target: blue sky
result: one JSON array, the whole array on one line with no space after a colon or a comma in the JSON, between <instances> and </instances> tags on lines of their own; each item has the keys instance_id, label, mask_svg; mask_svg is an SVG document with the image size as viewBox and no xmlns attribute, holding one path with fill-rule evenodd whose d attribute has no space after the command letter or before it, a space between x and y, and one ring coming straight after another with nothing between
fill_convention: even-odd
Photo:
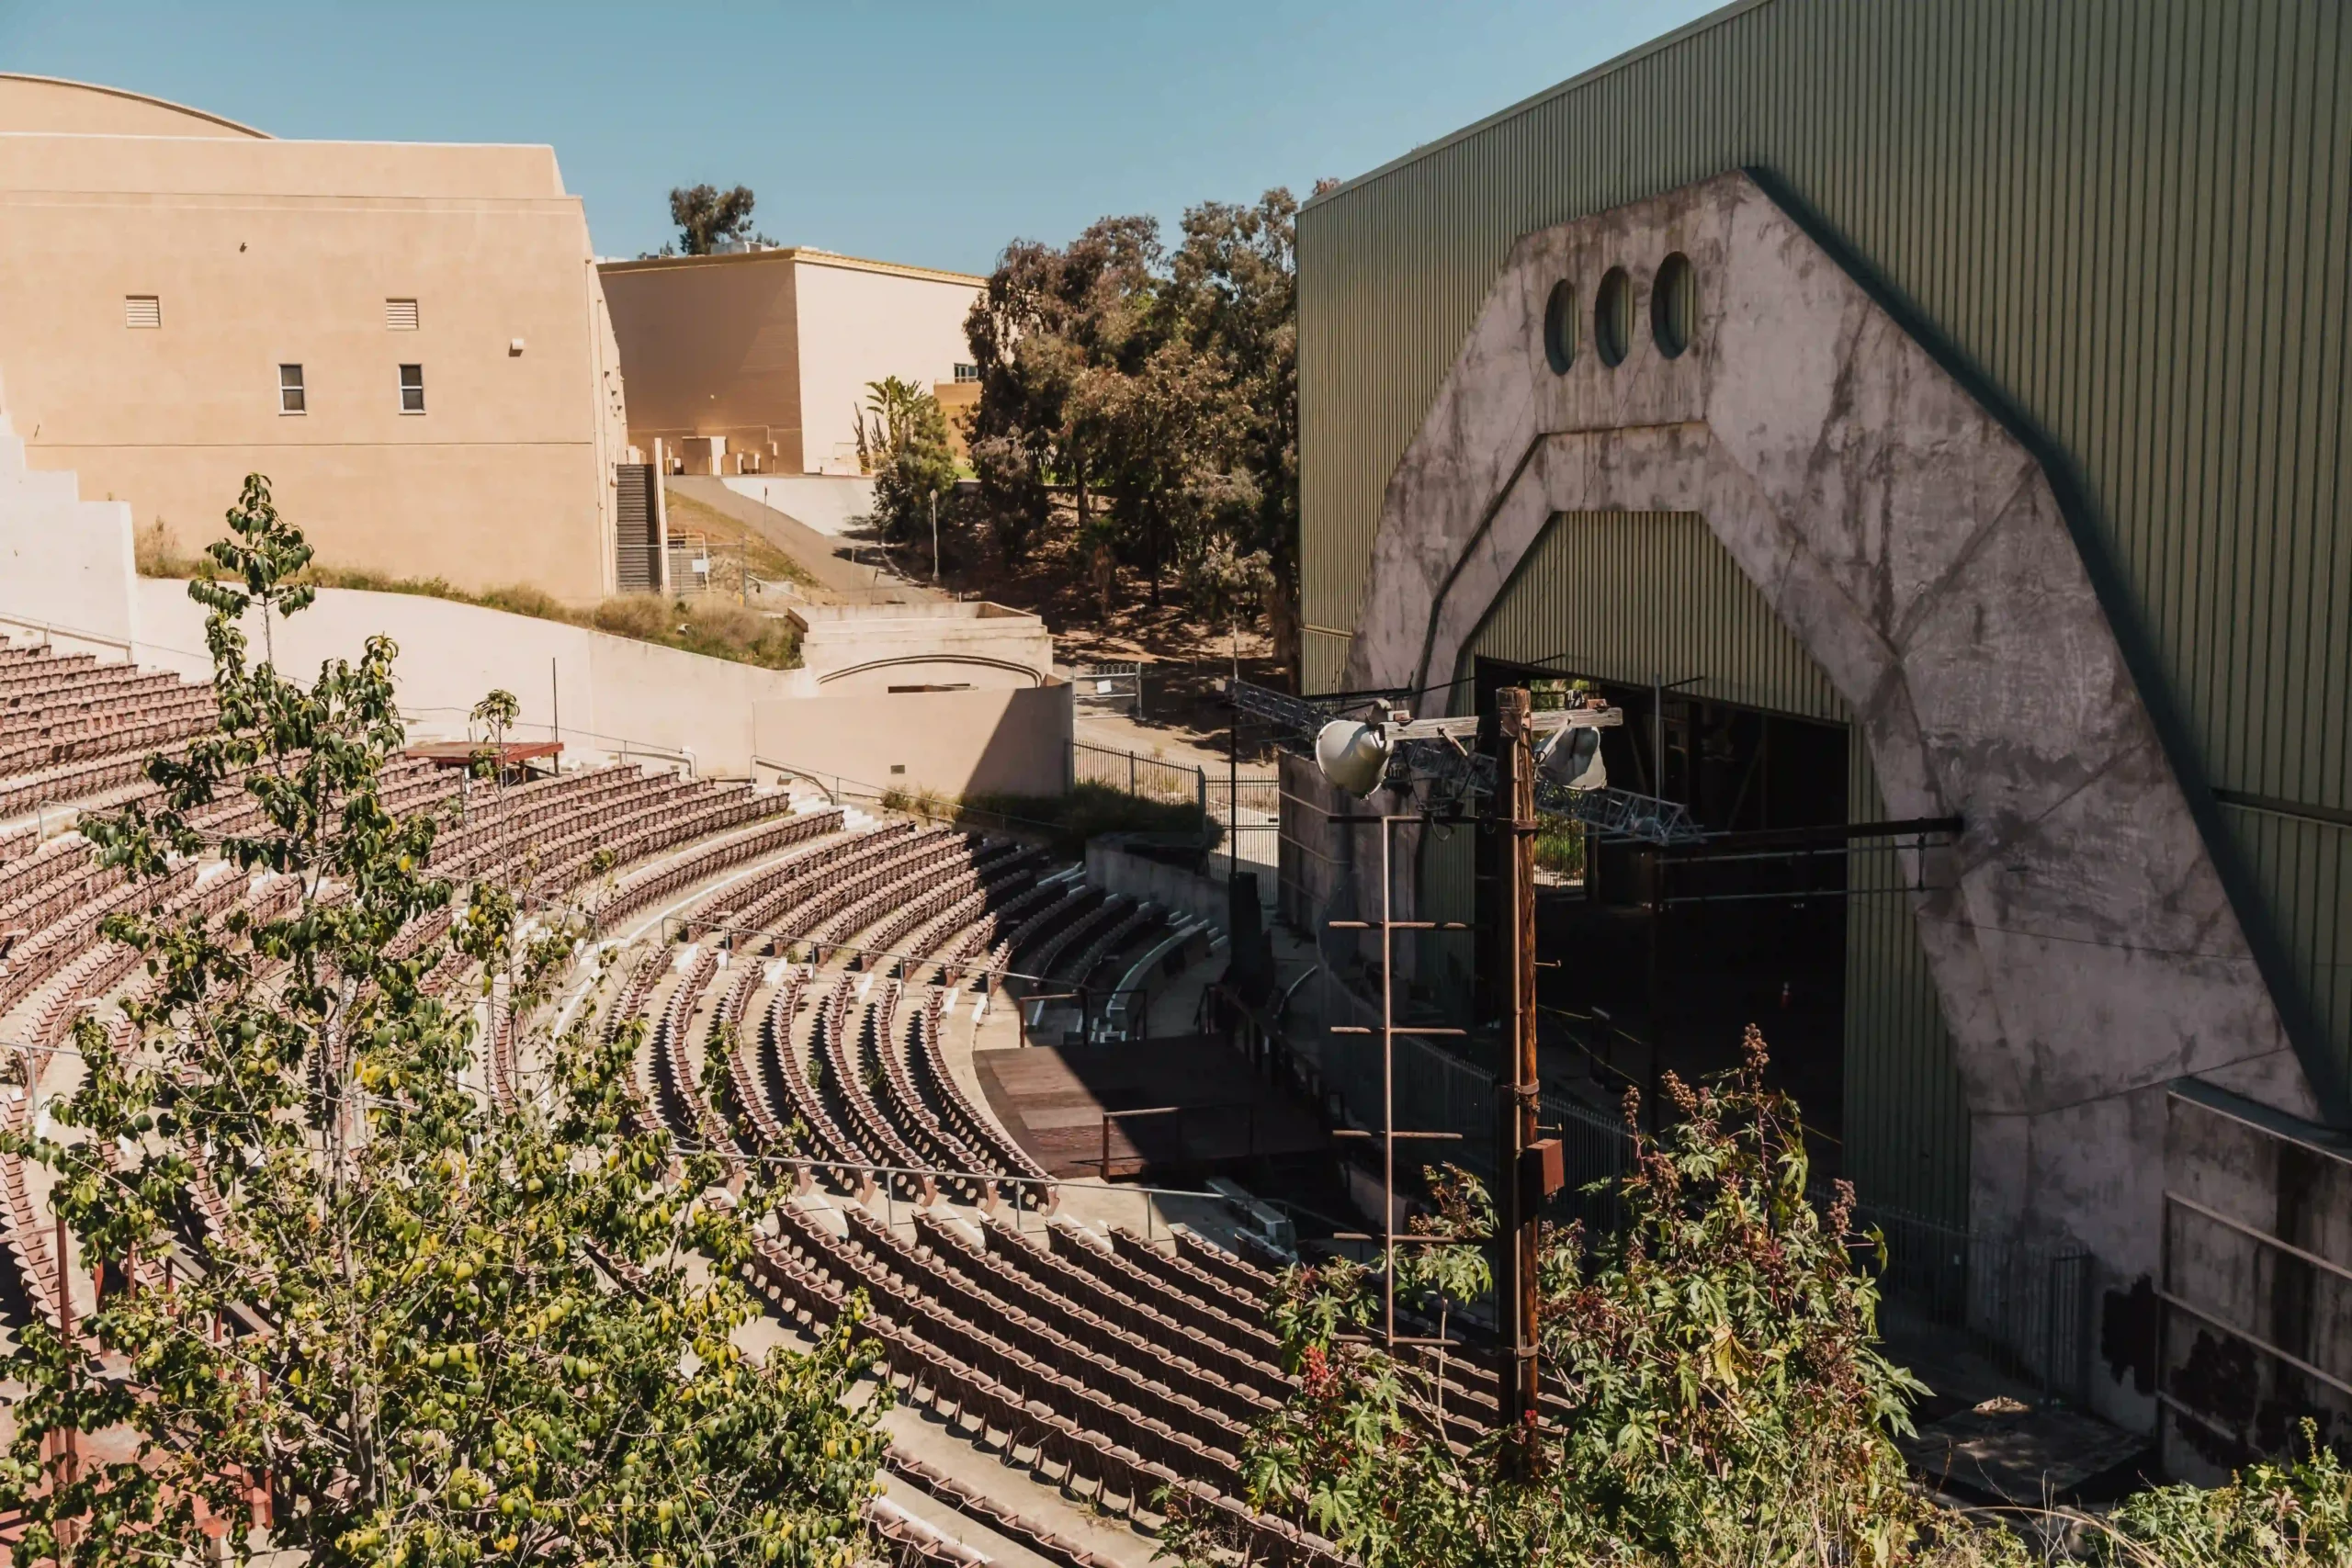
<instances>
[{"instance_id":1,"label":"blue sky","mask_svg":"<svg viewBox=\"0 0 2352 1568\"><path fill-rule=\"evenodd\" d=\"M579 4L131 3L128 0L0 0L0 69L104 82L199 107L288 137L550 142L570 188L583 197L599 254L633 256L669 237L665 193L677 183L750 184L758 194L757 224L778 242L978 272L1013 237L1061 241L1103 213L1148 211L1169 221L1200 198L1246 199L1276 184L1304 193L1318 175L1352 176L1706 12L1713 0L1496 0L1490 4L1205 0L1162 5L832 0L832 4L624 7Z\"/></svg>"}]
</instances>

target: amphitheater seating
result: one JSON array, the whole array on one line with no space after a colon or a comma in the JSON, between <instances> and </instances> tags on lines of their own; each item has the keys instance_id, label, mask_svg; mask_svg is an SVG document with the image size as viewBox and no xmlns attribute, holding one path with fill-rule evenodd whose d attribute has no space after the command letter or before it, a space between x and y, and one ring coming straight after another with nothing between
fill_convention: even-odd
<instances>
[{"instance_id":1,"label":"amphitheater seating","mask_svg":"<svg viewBox=\"0 0 2352 1568\"><path fill-rule=\"evenodd\" d=\"M216 707L210 688L125 664L107 664L83 654L61 655L40 649L10 649L0 661L0 818L11 818L39 806L93 797L140 782L150 752L178 750L187 739L214 726Z\"/></svg>"},{"instance_id":2,"label":"amphitheater seating","mask_svg":"<svg viewBox=\"0 0 2352 1568\"><path fill-rule=\"evenodd\" d=\"M928 1464L893 1450L885 1460L889 1472L966 1515L976 1518L1062 1568L1107 1568L1104 1560Z\"/></svg>"},{"instance_id":3,"label":"amphitheater seating","mask_svg":"<svg viewBox=\"0 0 2352 1568\"><path fill-rule=\"evenodd\" d=\"M1228 1515L1269 1563L1336 1563L1329 1543L1241 1506L1238 1452L1248 1427L1288 1391L1239 1264L1075 1240L1052 1213L1055 1188L950 1070L944 1042L954 1003L979 1005L1013 956L1084 979L1160 922L1158 911L1090 889L1034 848L901 820L855 829L842 809L797 810L787 795L608 766L497 788L414 758L383 769L378 793L388 810L440 817L428 870L448 879L512 878L535 903L575 909L602 933L665 914L664 939L628 957L612 979L602 1024L612 1036L642 1021L642 1046L625 1083L632 1128L742 1166L754 1159L786 1162L802 1192L760 1235L752 1274L782 1312L829 1324L861 1288L880 1309L864 1327L906 1388L1039 1450L1102 1496L1144 1506L1166 1488ZM130 1051L136 1032L114 1004L141 992L135 952L101 935L107 916L128 908L218 920L236 908L266 919L294 907L299 878L243 875L208 856L154 884L96 866L86 840L51 822L0 828L0 1002L15 1042L46 1052L66 1044L78 1019L99 1017L107 1050ZM208 689L81 657L0 648L0 818L55 803L156 803L145 759L181 747L214 721ZM0 1219L23 1302L54 1324L63 1293L46 1223L21 1161L0 1156ZM1092 1568L1086 1551L939 1473L895 1458L902 1478L1068 1568ZM515 1103L528 1066L504 980L487 980L481 1083L498 1104ZM401 931L387 953L430 963L423 988L453 1000L481 976L451 942L446 909ZM876 1506L875 1532L898 1562L964 1564L981 1559L900 1510ZM195 1252L217 1246L235 1221L198 1144L188 1143ZM232 786L189 819L209 843L262 829L259 807ZM865 1213L879 1165L904 1169L887 1185L919 1207L912 1238ZM980 1229L939 1221L941 1199L977 1203L996 1219ZM0 1128L21 1125L33 1101L25 1086L0 1086ZM796 1205L847 1200L843 1240Z\"/></svg>"}]
</instances>

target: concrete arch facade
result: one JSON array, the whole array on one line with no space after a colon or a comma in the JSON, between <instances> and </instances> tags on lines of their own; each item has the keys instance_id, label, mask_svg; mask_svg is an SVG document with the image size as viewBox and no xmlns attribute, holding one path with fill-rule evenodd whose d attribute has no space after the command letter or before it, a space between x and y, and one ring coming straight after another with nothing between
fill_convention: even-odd
<instances>
[{"instance_id":1,"label":"concrete arch facade","mask_svg":"<svg viewBox=\"0 0 2352 1568\"><path fill-rule=\"evenodd\" d=\"M1961 816L1966 828L1914 904L1970 1101L1973 1226L2083 1244L2118 1290L2158 1265L2165 1086L2190 1074L2301 1117L2334 1110L2334 1075L2318 1052L2301 1054L2211 833L2134 665L2041 457L1753 175L1736 173L1523 237L1511 250L1426 418L1386 487L1345 685L1424 688L1448 681L1482 617L1552 517L1585 511L1697 512L1849 704L1894 817ZM1649 283L1662 259L1677 253L1696 266L1698 325L1687 350L1669 359L1650 341ZM1604 272L1622 265L1636 287L1631 350L1612 367L1595 351L1593 301ZM1564 371L1546 347L1546 308L1564 281L1580 303Z\"/></svg>"},{"instance_id":2,"label":"concrete arch facade","mask_svg":"<svg viewBox=\"0 0 2352 1568\"><path fill-rule=\"evenodd\" d=\"M970 654L917 652L873 660L825 672L815 678L820 688L847 682L864 688L879 683L870 678L878 673L960 675L989 687L1038 687L1046 683L1047 676L1032 666L1014 660Z\"/></svg>"}]
</instances>

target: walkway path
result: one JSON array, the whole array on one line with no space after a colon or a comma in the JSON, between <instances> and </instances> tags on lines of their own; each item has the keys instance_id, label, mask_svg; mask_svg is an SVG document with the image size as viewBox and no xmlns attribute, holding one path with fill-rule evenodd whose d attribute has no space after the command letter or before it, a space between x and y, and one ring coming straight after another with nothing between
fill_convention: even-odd
<instances>
[{"instance_id":1,"label":"walkway path","mask_svg":"<svg viewBox=\"0 0 2352 1568\"><path fill-rule=\"evenodd\" d=\"M708 476L671 476L664 480L666 487L752 528L807 570L832 603L916 603L945 597L931 589L905 579L875 563L879 553L874 547L828 535L729 488L720 479Z\"/></svg>"}]
</instances>

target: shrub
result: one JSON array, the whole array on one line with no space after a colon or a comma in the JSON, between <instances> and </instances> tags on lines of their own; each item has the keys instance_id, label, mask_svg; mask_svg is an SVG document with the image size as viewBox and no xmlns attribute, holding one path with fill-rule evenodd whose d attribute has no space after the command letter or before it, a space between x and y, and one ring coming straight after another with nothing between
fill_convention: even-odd
<instances>
[{"instance_id":1,"label":"shrub","mask_svg":"<svg viewBox=\"0 0 2352 1568\"><path fill-rule=\"evenodd\" d=\"M1532 1481L1512 1475L1494 1436L1464 1456L1443 1441L1430 1377L1358 1339L1378 1315L1377 1275L1346 1261L1291 1270L1271 1312L1302 1392L1253 1436L1245 1454L1251 1501L1329 1534L1370 1568L1477 1563L1896 1563L1913 1556L1930 1510L1909 1490L1893 1434L1908 1430L1907 1404L1923 1388L1876 1348L1876 1284L1854 1255L1877 1244L1851 1232L1852 1193L1843 1183L1826 1212L1811 1201L1798 1107L1764 1086L1765 1045L1751 1027L1745 1066L1693 1089L1666 1079L1681 1121L1656 1139L1634 1128L1638 1160L1619 1191L1627 1222L1616 1235L1589 1239L1579 1226L1548 1229L1542 1252L1540 1325L1546 1363L1566 1386L1566 1409L1546 1416ZM1489 1228L1483 1191L1461 1172L1431 1173L1442 1210L1418 1226L1466 1245L1412 1248L1399 1270L1399 1292L1441 1297L1483 1286L1476 1248ZM1178 1506L1172 1537L1190 1558L1217 1548L1216 1524Z\"/></svg>"},{"instance_id":2,"label":"shrub","mask_svg":"<svg viewBox=\"0 0 2352 1568\"><path fill-rule=\"evenodd\" d=\"M1172 835L1213 846L1222 835L1218 825L1204 817L1196 801L1157 801L1132 795L1100 784L1083 783L1061 796L1030 796L984 794L966 796L961 806L974 818L998 817L1013 824L1046 829L1057 852L1081 856L1088 840L1110 833L1135 832Z\"/></svg>"},{"instance_id":3,"label":"shrub","mask_svg":"<svg viewBox=\"0 0 2352 1568\"><path fill-rule=\"evenodd\" d=\"M793 668L799 662L797 633L789 622L713 599L669 599L654 595L631 595L605 600L584 616L584 624L609 633L772 669Z\"/></svg>"},{"instance_id":4,"label":"shrub","mask_svg":"<svg viewBox=\"0 0 2352 1568\"><path fill-rule=\"evenodd\" d=\"M2111 1565L2162 1563L2167 1568L2235 1568L2241 1564L2278 1564L2307 1568L2352 1562L2352 1477L2334 1451L2319 1444L2316 1426L2307 1420L2301 1427L2307 1456L2289 1465L2256 1464L2222 1487L2207 1490L2183 1484L2154 1489L2132 1496L2117 1508L2095 1537L2098 1559Z\"/></svg>"}]
</instances>

